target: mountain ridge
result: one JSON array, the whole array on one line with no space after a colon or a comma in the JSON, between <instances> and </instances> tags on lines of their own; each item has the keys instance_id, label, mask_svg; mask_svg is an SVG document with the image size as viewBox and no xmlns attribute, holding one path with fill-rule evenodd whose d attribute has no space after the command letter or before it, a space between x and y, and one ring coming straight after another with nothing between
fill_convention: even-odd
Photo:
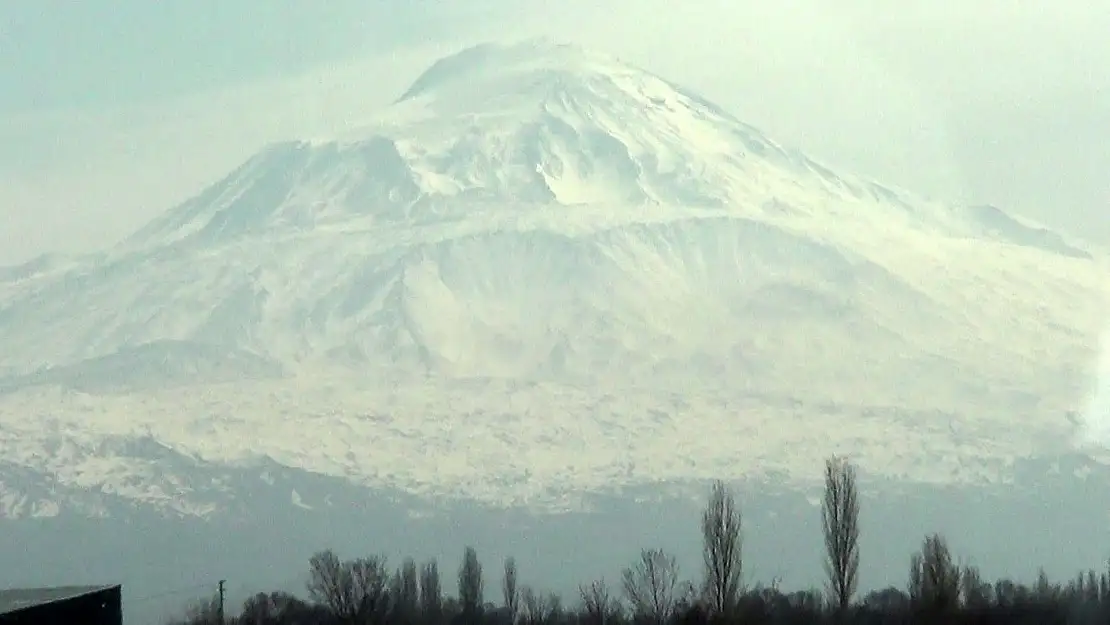
<instances>
[{"instance_id":1,"label":"mountain ridge","mask_svg":"<svg viewBox=\"0 0 1110 625\"><path fill-rule=\"evenodd\" d=\"M219 466L263 455L292 467L431 496L452 493L507 505L611 488L730 472L806 481L825 453L850 451L873 473L915 480L1004 480L1015 458L1070 445L1063 413L1081 409L1107 302L1106 259L1045 228L992 207L956 207L826 168L657 77L574 48L528 43L480 47L437 64L376 121L341 138L285 141L265 148L221 179L145 226L116 249L86 258L45 257L0 273L0 424L39 447L13 455L29 470L47 470L59 440L98 450L96 441L146 437ZM147 475L145 465L113 472L90 460L68 479L101 486ZM469 64L471 75L452 81L435 78L453 63ZM428 459L424 466L404 462L405 454ZM26 416L57 424L46 431Z\"/></svg>"}]
</instances>

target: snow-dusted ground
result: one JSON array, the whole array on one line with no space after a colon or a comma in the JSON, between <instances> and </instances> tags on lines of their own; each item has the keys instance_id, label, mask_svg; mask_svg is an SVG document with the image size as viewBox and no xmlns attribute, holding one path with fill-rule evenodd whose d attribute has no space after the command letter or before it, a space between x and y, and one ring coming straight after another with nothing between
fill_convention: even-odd
<instances>
[{"instance_id":1,"label":"snow-dusted ground","mask_svg":"<svg viewBox=\"0 0 1110 625\"><path fill-rule=\"evenodd\" d=\"M1083 410L1108 301L1106 257L992 207L951 207L826 168L658 77L577 48L532 42L513 46L479 46L433 65L394 106L343 137L272 145L204 192L153 222L117 249L90 258L46 258L0 273L0 407L0 451L7 462L71 485L114 488L139 501L185 495L156 463L117 454L102 442L142 437L217 466L268 457L284 464L423 493L473 497L496 503L559 501L569 494L649 481L762 474L781 480L810 480L829 452L851 453L869 472L918 480L1003 480L1009 459L1068 443L1066 410Z\"/></svg>"},{"instance_id":2,"label":"snow-dusted ground","mask_svg":"<svg viewBox=\"0 0 1110 625\"><path fill-rule=\"evenodd\" d=\"M144 483L173 478L132 459L125 463L97 443L105 439L150 436L184 454L215 465L249 465L264 456L282 464L377 486L391 486L426 495L473 498L499 505L559 506L586 492L608 492L655 481L755 477L804 484L819 476L821 460L831 452L849 453L866 469L888 477L927 482L1002 481L1011 458L1062 450L1066 444L1061 424L1026 418L1017 429L1007 419L945 414L939 410L841 404L795 406L789 398L741 398L707 390L685 393L644 388L574 387L549 382L531 384L506 381L415 382L392 389L360 389L360 380L349 375L275 384L270 382L103 397L41 392L10 395L3 404L3 444L6 460L50 474L60 483L96 487L144 476ZM122 493L152 501L165 495L165 483Z\"/></svg>"}]
</instances>

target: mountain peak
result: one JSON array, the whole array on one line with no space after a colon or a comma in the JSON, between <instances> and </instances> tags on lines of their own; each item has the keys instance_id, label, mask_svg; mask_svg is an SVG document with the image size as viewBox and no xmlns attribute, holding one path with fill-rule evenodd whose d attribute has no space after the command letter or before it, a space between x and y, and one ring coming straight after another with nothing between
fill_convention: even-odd
<instances>
[{"instance_id":1,"label":"mountain peak","mask_svg":"<svg viewBox=\"0 0 1110 625\"><path fill-rule=\"evenodd\" d=\"M651 73L606 54L547 39L529 39L514 43L482 43L439 59L420 75L372 127L376 131L383 124L405 124L428 119L489 119L495 115L500 121L542 122L549 117L612 115L619 111L631 120L644 118L643 110L670 104L707 111L720 118L736 121L719 108ZM354 134L365 136L367 130L361 129Z\"/></svg>"},{"instance_id":2,"label":"mountain peak","mask_svg":"<svg viewBox=\"0 0 1110 625\"><path fill-rule=\"evenodd\" d=\"M511 43L485 43L473 46L439 59L420 75L397 101L399 103L420 98L440 97L461 92L482 92L495 96L502 93L526 93L570 80L581 80L592 75L643 73L609 56L587 50L575 45L562 43L545 38L534 38Z\"/></svg>"},{"instance_id":3,"label":"mountain peak","mask_svg":"<svg viewBox=\"0 0 1110 625\"><path fill-rule=\"evenodd\" d=\"M142 231L131 241L164 242L195 236L206 242L226 241L264 232L313 229L342 221L419 221L447 213L469 213L474 206L599 205L634 207L649 204L723 209L742 201L754 210L771 199L776 206L801 202L794 189L798 173L813 176L804 163L714 105L654 75L606 55L542 38L510 44L483 43L436 61L373 123L348 130L341 136L279 144L260 152L227 178Z\"/></svg>"},{"instance_id":4,"label":"mountain peak","mask_svg":"<svg viewBox=\"0 0 1110 625\"><path fill-rule=\"evenodd\" d=\"M128 242L140 247L188 240L207 246L263 235L297 236L312 232L451 222L473 216L476 224L493 212L514 219L523 211L542 206L590 206L589 214L618 214L637 219L647 206L668 206L761 218L829 217L869 222L873 215L906 220L924 228L998 237L1056 251L1071 249L1048 234L1010 223L1004 214L968 211L960 217L904 193L857 177L839 174L794 151L789 151L710 102L659 77L606 55L545 39L532 39L510 44L484 43L435 61L375 123L321 140L284 142L261 151L222 180L138 232Z\"/></svg>"}]
</instances>

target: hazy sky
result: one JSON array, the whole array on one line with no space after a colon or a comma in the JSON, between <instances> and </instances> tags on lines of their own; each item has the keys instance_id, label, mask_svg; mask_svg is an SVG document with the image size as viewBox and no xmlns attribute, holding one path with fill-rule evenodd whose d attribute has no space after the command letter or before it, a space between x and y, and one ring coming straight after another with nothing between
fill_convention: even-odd
<instances>
[{"instance_id":1,"label":"hazy sky","mask_svg":"<svg viewBox=\"0 0 1110 625\"><path fill-rule=\"evenodd\" d=\"M70 251L105 247L215 179L267 141L328 132L368 115L397 95L433 59L480 41L543 35L613 53L699 92L772 136L832 165L938 197L999 204L1110 242L1110 40L1110 12L1104 0L977 0L968 3L937 0L686 0L560 0L327 0L103 0L86 3L39 0L5 0L0 9L0 263L16 262L47 250Z\"/></svg>"}]
</instances>

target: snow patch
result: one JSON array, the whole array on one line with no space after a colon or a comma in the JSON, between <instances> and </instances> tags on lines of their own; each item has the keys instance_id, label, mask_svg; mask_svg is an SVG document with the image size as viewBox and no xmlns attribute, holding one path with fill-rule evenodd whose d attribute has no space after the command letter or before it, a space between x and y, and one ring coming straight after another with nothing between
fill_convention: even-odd
<instances>
[{"instance_id":1,"label":"snow patch","mask_svg":"<svg viewBox=\"0 0 1110 625\"><path fill-rule=\"evenodd\" d=\"M312 510L313 507L305 503L297 490L293 489L291 492L291 501L292 505L302 509L308 510Z\"/></svg>"}]
</instances>

